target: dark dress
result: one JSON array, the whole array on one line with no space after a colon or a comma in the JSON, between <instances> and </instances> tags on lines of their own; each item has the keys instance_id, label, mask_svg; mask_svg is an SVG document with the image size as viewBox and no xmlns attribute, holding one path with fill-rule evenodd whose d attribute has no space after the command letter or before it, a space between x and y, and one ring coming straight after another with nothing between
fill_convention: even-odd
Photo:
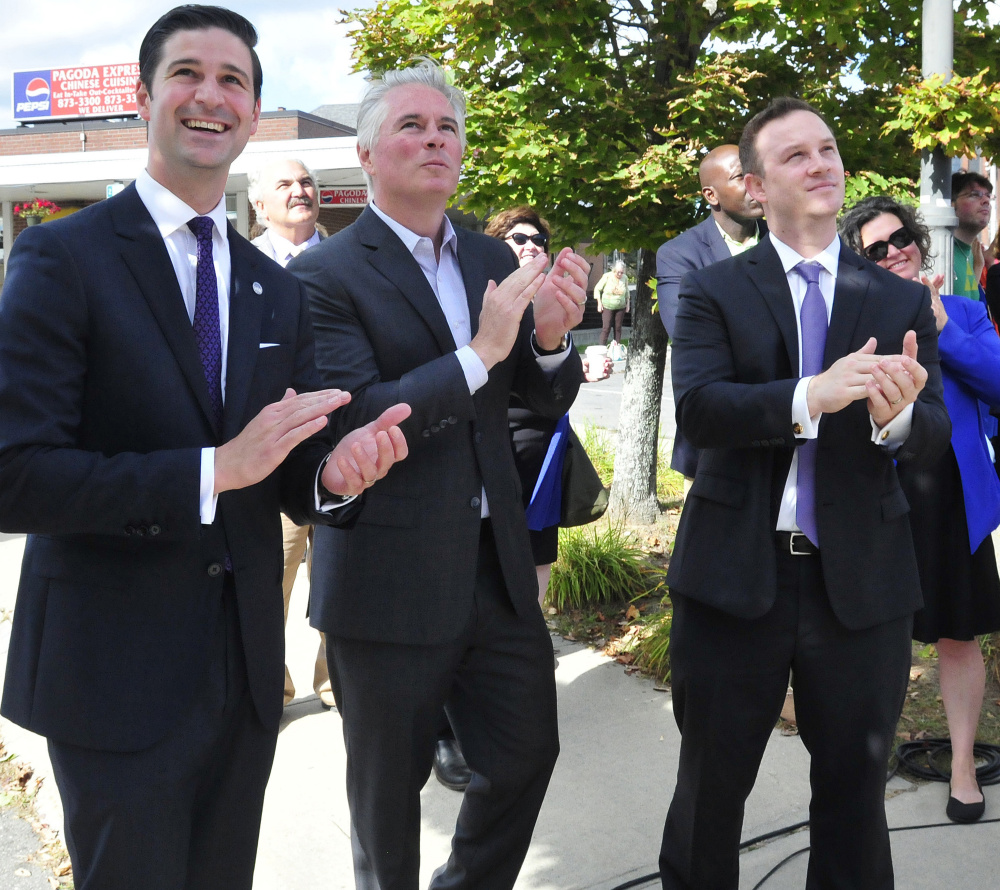
<instances>
[{"instance_id":1,"label":"dark dress","mask_svg":"<svg viewBox=\"0 0 1000 890\"><path fill-rule=\"evenodd\" d=\"M1000 629L1000 581L992 539L988 535L971 555L961 480L954 450L950 447L933 468L904 476L901 480L911 506L910 517L925 607L914 615L913 638L924 643L935 643L941 638L967 640Z\"/></svg>"},{"instance_id":2,"label":"dark dress","mask_svg":"<svg viewBox=\"0 0 1000 890\"><path fill-rule=\"evenodd\" d=\"M985 406L1000 404L1000 342L982 303L948 295L941 298L950 319L939 336L944 395L953 426L950 446L933 467L917 471L900 466L900 481L911 507L910 518L925 608L915 613L913 638L923 642L935 642L942 638L964 641L1000 629L1000 578L990 532L1000 523L1000 483L985 442L993 427Z\"/></svg>"},{"instance_id":3,"label":"dark dress","mask_svg":"<svg viewBox=\"0 0 1000 890\"><path fill-rule=\"evenodd\" d=\"M546 454L557 422L531 412L517 396L511 395L508 415L509 431L515 464L522 488L522 501L526 509L529 502ZM539 531L529 530L534 565L539 566L556 562L558 546L558 526L551 526Z\"/></svg>"}]
</instances>

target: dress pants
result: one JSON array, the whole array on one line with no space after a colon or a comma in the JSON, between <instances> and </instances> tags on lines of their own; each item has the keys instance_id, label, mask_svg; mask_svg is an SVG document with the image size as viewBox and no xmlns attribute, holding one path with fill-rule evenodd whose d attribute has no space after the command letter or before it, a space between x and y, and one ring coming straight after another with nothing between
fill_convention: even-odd
<instances>
[{"instance_id":1,"label":"dress pants","mask_svg":"<svg viewBox=\"0 0 1000 890\"><path fill-rule=\"evenodd\" d=\"M312 526L298 526L282 512L283 552L284 560L282 585L284 602L284 620L287 625L290 598L298 572L312 536ZM320 641L315 662L313 687L316 694L322 699L325 693L328 697L331 689L327 663L325 634L319 632ZM295 687L286 664L284 684L284 702L286 706L295 696ZM307 571L311 574L311 550L307 563Z\"/></svg>"},{"instance_id":2,"label":"dress pants","mask_svg":"<svg viewBox=\"0 0 1000 890\"><path fill-rule=\"evenodd\" d=\"M518 617L508 597L488 520L479 545L476 585L465 630L457 640L446 644L412 645L328 637L330 669L337 706L342 716L347 756L347 791L352 814L356 885L361 890L417 890L420 847L420 792L429 777L443 705L473 774L461 804L449 861L434 874L431 890L508 890L513 887L527 851L537 816L558 754L556 701L551 642L540 611L534 609L529 620Z\"/></svg>"},{"instance_id":3,"label":"dress pants","mask_svg":"<svg viewBox=\"0 0 1000 890\"><path fill-rule=\"evenodd\" d=\"M746 800L754 784L763 753L784 701L791 672L799 734L811 756L810 857L806 890L892 890L894 882L884 800L888 759L906 690L911 656L910 635L912 615L862 630L848 630L834 617L826 593L819 556L795 556L778 552L778 593L772 610L757 620L741 620L674 592L671 649L674 712L682 737L677 784L665 824L660 859L662 883L665 890L737 890L739 878L738 852Z\"/></svg>"},{"instance_id":4,"label":"dress pants","mask_svg":"<svg viewBox=\"0 0 1000 890\"><path fill-rule=\"evenodd\" d=\"M133 752L93 750L50 740L48 748L65 815L65 836L72 863L76 890L251 890L263 800L277 739L277 727L267 730L259 721L249 690L231 581L227 579L223 610L219 620L211 661L187 714L170 734L149 749Z\"/></svg>"}]
</instances>

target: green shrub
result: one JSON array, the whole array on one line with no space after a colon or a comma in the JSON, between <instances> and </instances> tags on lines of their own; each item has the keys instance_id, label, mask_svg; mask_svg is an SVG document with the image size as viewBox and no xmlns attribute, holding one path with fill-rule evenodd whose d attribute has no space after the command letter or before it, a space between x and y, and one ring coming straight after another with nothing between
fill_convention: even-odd
<instances>
[{"instance_id":1,"label":"green shrub","mask_svg":"<svg viewBox=\"0 0 1000 890\"><path fill-rule=\"evenodd\" d=\"M664 609L651 615L635 628L623 639L621 649L636 654L634 664L661 682L668 682L670 678L670 654L669 650L672 619L669 595L665 595L662 602Z\"/></svg>"},{"instance_id":2,"label":"green shrub","mask_svg":"<svg viewBox=\"0 0 1000 890\"><path fill-rule=\"evenodd\" d=\"M553 567L547 596L549 601L561 611L626 601L656 585L662 572L647 563L645 553L639 544L621 525L602 520L585 526L559 530L559 556Z\"/></svg>"}]
</instances>

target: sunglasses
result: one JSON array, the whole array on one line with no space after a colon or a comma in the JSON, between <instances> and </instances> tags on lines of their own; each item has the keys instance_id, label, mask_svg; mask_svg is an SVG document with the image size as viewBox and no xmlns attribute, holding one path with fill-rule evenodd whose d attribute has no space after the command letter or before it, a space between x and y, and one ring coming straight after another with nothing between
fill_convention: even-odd
<instances>
[{"instance_id":1,"label":"sunglasses","mask_svg":"<svg viewBox=\"0 0 1000 890\"><path fill-rule=\"evenodd\" d=\"M519 232L508 235L506 240L512 240L516 245L521 246L525 245L529 240L535 245L543 249L547 247L548 242L548 238L545 234L539 233L530 236Z\"/></svg>"},{"instance_id":2,"label":"sunglasses","mask_svg":"<svg viewBox=\"0 0 1000 890\"><path fill-rule=\"evenodd\" d=\"M884 260L888 254L888 249L890 245L899 251L915 242L914 235L904 226L894 231L887 239L874 242L861 250L862 255L871 261L876 262Z\"/></svg>"}]
</instances>

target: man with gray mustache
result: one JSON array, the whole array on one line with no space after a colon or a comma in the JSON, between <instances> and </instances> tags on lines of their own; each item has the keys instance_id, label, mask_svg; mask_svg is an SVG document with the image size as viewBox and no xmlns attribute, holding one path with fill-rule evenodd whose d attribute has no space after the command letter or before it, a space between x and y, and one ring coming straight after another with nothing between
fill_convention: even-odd
<instances>
[{"instance_id":1,"label":"man with gray mustache","mask_svg":"<svg viewBox=\"0 0 1000 890\"><path fill-rule=\"evenodd\" d=\"M265 227L265 232L252 240L252 244L283 267L293 258L325 237L317 227L319 209L316 175L299 159L277 159L269 162L248 174L248 196L255 209L258 223ZM285 624L287 622L290 599L297 573L311 539L312 526L298 526L286 515L282 514L284 568L282 581ZM321 631L314 669L313 688L325 709L334 708L334 700L327 666L325 636ZM284 706L288 705L295 697L295 687L286 663L284 679Z\"/></svg>"}]
</instances>

